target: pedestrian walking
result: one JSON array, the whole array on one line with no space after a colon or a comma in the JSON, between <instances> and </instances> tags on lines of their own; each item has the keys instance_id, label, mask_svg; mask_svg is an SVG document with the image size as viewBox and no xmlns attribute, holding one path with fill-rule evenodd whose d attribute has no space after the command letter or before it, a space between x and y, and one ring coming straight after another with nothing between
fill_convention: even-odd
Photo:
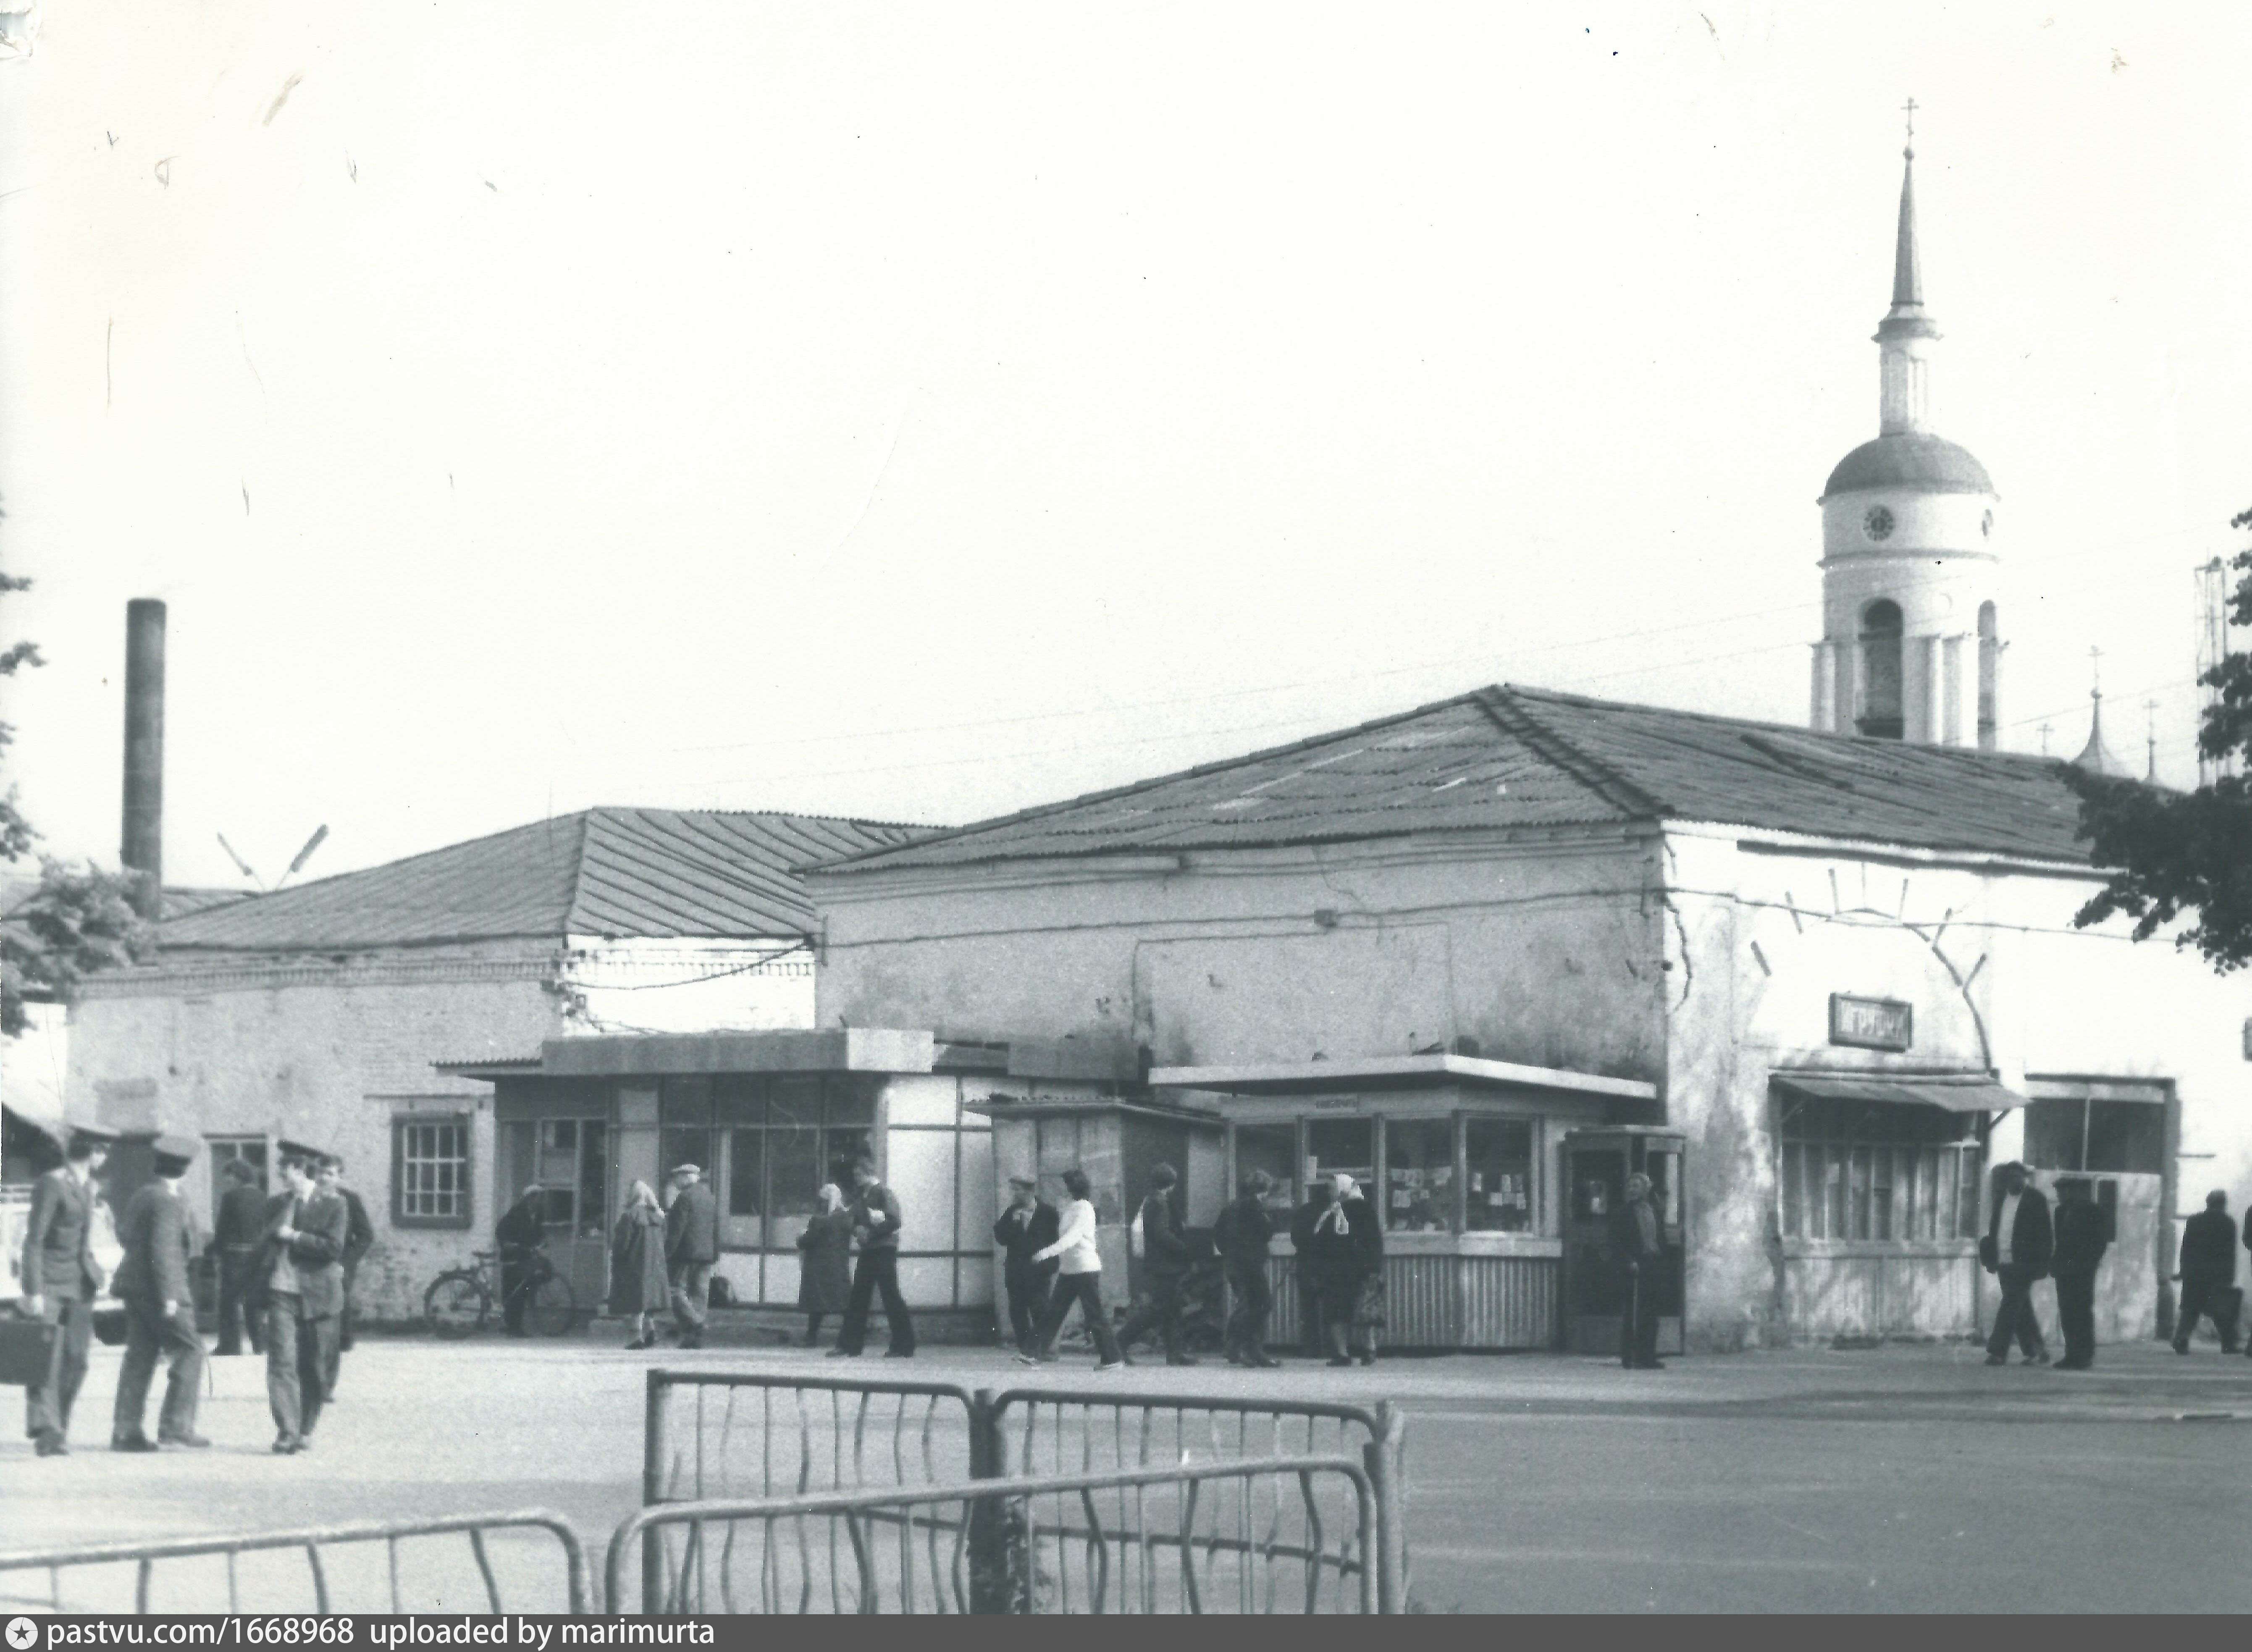
<instances>
[{"instance_id":1,"label":"pedestrian walking","mask_svg":"<svg viewBox=\"0 0 2252 1652\"><path fill-rule=\"evenodd\" d=\"M1382 1237L1375 1211L1359 1192L1353 1177L1339 1171L1329 1178L1330 1202L1314 1220L1301 1270L1310 1269L1313 1291L1318 1296L1330 1366L1374 1364L1372 1312L1377 1311L1367 1299L1367 1287L1381 1274Z\"/></svg>"},{"instance_id":2,"label":"pedestrian walking","mask_svg":"<svg viewBox=\"0 0 2252 1652\"><path fill-rule=\"evenodd\" d=\"M701 1168L691 1163L676 1166L671 1174L676 1193L666 1217L665 1256L678 1345L682 1349L701 1349L707 1323L711 1274L719 1255L718 1216L714 1197L701 1178Z\"/></svg>"},{"instance_id":3,"label":"pedestrian walking","mask_svg":"<svg viewBox=\"0 0 2252 1652\"><path fill-rule=\"evenodd\" d=\"M816 1194L818 1208L796 1241L802 1255L798 1304L808 1315L803 1347L817 1346L824 1320L831 1314L843 1314L849 1306L851 1267L851 1251L852 1224L851 1211L841 1190L833 1183L824 1183Z\"/></svg>"},{"instance_id":4,"label":"pedestrian walking","mask_svg":"<svg viewBox=\"0 0 2252 1652\"><path fill-rule=\"evenodd\" d=\"M2024 1364L2048 1364L2050 1359L2031 1298L2033 1286L2050 1272L2054 1252L2054 1231L2047 1200L2032 1183L2028 1166L2014 1162L2000 1167L2000 1190L1981 1250L1981 1263L1997 1275L2001 1295L1987 1346L1987 1365L2005 1365L2012 1336L2019 1343Z\"/></svg>"},{"instance_id":5,"label":"pedestrian walking","mask_svg":"<svg viewBox=\"0 0 2252 1652\"><path fill-rule=\"evenodd\" d=\"M2091 1198L2089 1183L2082 1178L2068 1178L2058 1183L2059 1203L2054 1217L2054 1253L2052 1267L2065 1351L2058 1369L2077 1371L2092 1368L2096 1344L2093 1307L2096 1276L2111 1237L2106 1212Z\"/></svg>"},{"instance_id":6,"label":"pedestrian walking","mask_svg":"<svg viewBox=\"0 0 2252 1652\"><path fill-rule=\"evenodd\" d=\"M623 1346L632 1351L657 1345L657 1315L668 1303L670 1286L665 1254L666 1215L653 1188L644 1180L631 1183L626 1204L615 1226L611 1244L609 1290L607 1305L609 1313L630 1319L634 1336Z\"/></svg>"},{"instance_id":7,"label":"pedestrian walking","mask_svg":"<svg viewBox=\"0 0 2252 1652\"><path fill-rule=\"evenodd\" d=\"M1047 1311L1057 1267L1055 1260L1034 1261L1033 1255L1053 1243L1060 1232L1060 1214L1054 1206L1038 1197L1036 1178L1026 1174L1009 1177L1010 1203L994 1224L994 1239L1004 1250L1004 1279L1011 1338L1019 1354L1032 1351L1039 1325Z\"/></svg>"},{"instance_id":8,"label":"pedestrian walking","mask_svg":"<svg viewBox=\"0 0 2252 1652\"><path fill-rule=\"evenodd\" d=\"M898 1282L897 1266L902 1212L894 1193L879 1181L872 1161L862 1158L851 1168L857 1192L850 1211L851 1233L860 1247L838 1343L831 1357L854 1357L862 1353L872 1299L880 1292L890 1332L886 1357L910 1358L916 1353L915 1332Z\"/></svg>"},{"instance_id":9,"label":"pedestrian walking","mask_svg":"<svg viewBox=\"0 0 2252 1652\"><path fill-rule=\"evenodd\" d=\"M106 1160L112 1133L92 1127L73 1128L66 1142L64 1163L40 1175L33 1185L20 1269L19 1313L58 1327L45 1382L26 1389L26 1431L40 1457L66 1455L70 1417L90 1362L93 1307L106 1281L92 1252L94 1211L100 1193L94 1179Z\"/></svg>"},{"instance_id":10,"label":"pedestrian walking","mask_svg":"<svg viewBox=\"0 0 2252 1652\"><path fill-rule=\"evenodd\" d=\"M218 1332L217 1357L240 1356L246 1341L253 1355L263 1352L262 1328L247 1303L253 1287L251 1276L262 1237L267 1195L260 1185L257 1169L245 1158L229 1159L223 1170L229 1184L220 1197L214 1221Z\"/></svg>"},{"instance_id":11,"label":"pedestrian walking","mask_svg":"<svg viewBox=\"0 0 2252 1652\"><path fill-rule=\"evenodd\" d=\"M1110 1327L1101 1292L1102 1265L1097 1243L1097 1218L1089 1197L1090 1184L1084 1172L1075 1168L1063 1172L1061 1179L1069 1197L1060 1212L1060 1233L1052 1244L1033 1253L1033 1261L1057 1260L1059 1270L1057 1288L1034 1334L1032 1348L1017 1357L1020 1364L1054 1363L1053 1343L1074 1305L1077 1304L1097 1351L1097 1372L1109 1372L1128 1363Z\"/></svg>"},{"instance_id":12,"label":"pedestrian walking","mask_svg":"<svg viewBox=\"0 0 2252 1652\"><path fill-rule=\"evenodd\" d=\"M1266 1174L1255 1169L1240 1178L1238 1197L1223 1209L1215 1223L1214 1238L1232 1302L1225 1332L1224 1352L1229 1364L1269 1369L1280 1364L1265 1351L1265 1340L1272 1299L1268 1276L1268 1253L1275 1225L1264 1202L1272 1184Z\"/></svg>"},{"instance_id":13,"label":"pedestrian walking","mask_svg":"<svg viewBox=\"0 0 2252 1652\"><path fill-rule=\"evenodd\" d=\"M1137 1212L1143 1235L1143 1300L1116 1333L1121 1347L1130 1348L1144 1335L1153 1330L1158 1334L1168 1366L1190 1366L1199 1363L1185 1350L1181 1324L1183 1282L1191 1265L1190 1247L1176 1203L1178 1173L1171 1165L1161 1162L1151 1170L1151 1187Z\"/></svg>"},{"instance_id":14,"label":"pedestrian walking","mask_svg":"<svg viewBox=\"0 0 2252 1652\"><path fill-rule=\"evenodd\" d=\"M330 1155L323 1159L319 1183L325 1192L342 1199L347 1211L346 1246L341 1257L344 1302L338 1319L337 1346L340 1351L350 1351L356 1344L357 1305L356 1281L359 1264L372 1246L375 1234L366 1208L358 1193L344 1181L345 1164L341 1156Z\"/></svg>"},{"instance_id":15,"label":"pedestrian walking","mask_svg":"<svg viewBox=\"0 0 2252 1652\"><path fill-rule=\"evenodd\" d=\"M546 1242L546 1189L539 1183L528 1184L496 1225L504 1331L509 1337L526 1337L524 1319L534 1258Z\"/></svg>"},{"instance_id":16,"label":"pedestrian walking","mask_svg":"<svg viewBox=\"0 0 2252 1652\"><path fill-rule=\"evenodd\" d=\"M2172 1346L2178 1354L2188 1354L2190 1339L2200 1315L2211 1318L2225 1353L2236 1352L2240 1297L2235 1288L2237 1221L2228 1213L2227 1192L2215 1189L2207 1195L2205 1209L2185 1222L2179 1249L2180 1301Z\"/></svg>"},{"instance_id":17,"label":"pedestrian walking","mask_svg":"<svg viewBox=\"0 0 2252 1652\"><path fill-rule=\"evenodd\" d=\"M1316 1282L1312 1257L1315 1229L1333 1200L1332 1178L1322 1177L1312 1184L1307 1199L1294 1209L1290 1228L1299 1308L1299 1350L1309 1358L1321 1358L1326 1345L1320 1292Z\"/></svg>"},{"instance_id":18,"label":"pedestrian walking","mask_svg":"<svg viewBox=\"0 0 2252 1652\"><path fill-rule=\"evenodd\" d=\"M115 1399L111 1448L122 1452L153 1452L161 1445L205 1448L212 1442L195 1430L206 1353L197 1329L189 1271L196 1246L194 1223L178 1187L200 1146L191 1139L160 1135L151 1145L153 1179L133 1195L119 1228L123 1253L114 1288L126 1308L127 1341ZM159 1357L169 1364L156 1442L144 1433L145 1404Z\"/></svg>"},{"instance_id":19,"label":"pedestrian walking","mask_svg":"<svg viewBox=\"0 0 2252 1652\"><path fill-rule=\"evenodd\" d=\"M277 1431L273 1452L287 1455L306 1451L326 1402L343 1297L341 1258L348 1233L349 1213L341 1198L322 1193L316 1180L318 1159L309 1154L292 1152L282 1160L283 1190L270 1201L255 1273L265 1328L268 1401Z\"/></svg>"},{"instance_id":20,"label":"pedestrian walking","mask_svg":"<svg viewBox=\"0 0 2252 1652\"><path fill-rule=\"evenodd\" d=\"M1628 1177L1623 1199L1608 1218L1609 1251L1622 1288L1621 1363L1626 1369L1664 1370L1657 1351L1660 1285L1666 1253L1658 1212L1651 1199L1651 1183L1648 1177L1637 1172Z\"/></svg>"}]
</instances>

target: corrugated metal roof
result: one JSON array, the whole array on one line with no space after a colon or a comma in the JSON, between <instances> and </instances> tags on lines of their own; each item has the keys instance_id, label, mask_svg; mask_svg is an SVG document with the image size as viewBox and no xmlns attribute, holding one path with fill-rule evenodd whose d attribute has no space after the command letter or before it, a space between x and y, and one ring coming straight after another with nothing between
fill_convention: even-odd
<instances>
[{"instance_id":1,"label":"corrugated metal roof","mask_svg":"<svg viewBox=\"0 0 2252 1652\"><path fill-rule=\"evenodd\" d=\"M167 921L160 933L164 949L314 950L529 936L597 935L650 938L730 938L800 935L810 931L814 915L795 867L912 840L922 829L838 818L760 812L603 809L551 819L362 871L347 872Z\"/></svg>"},{"instance_id":2,"label":"corrugated metal roof","mask_svg":"<svg viewBox=\"0 0 2252 1652\"><path fill-rule=\"evenodd\" d=\"M1921 746L1503 685L1479 691L1349 730L859 854L835 867L843 871L1011 859L1307 843L1461 830L1684 820L1716 823L1925 848L1993 852L2085 864L2087 849L2075 839L2078 804L2052 760Z\"/></svg>"}]
</instances>

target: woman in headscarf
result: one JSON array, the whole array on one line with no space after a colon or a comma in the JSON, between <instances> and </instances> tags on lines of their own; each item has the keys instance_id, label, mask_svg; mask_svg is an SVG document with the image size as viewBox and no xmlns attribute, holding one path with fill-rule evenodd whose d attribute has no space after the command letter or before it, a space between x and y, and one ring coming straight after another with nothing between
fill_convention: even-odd
<instances>
[{"instance_id":1,"label":"woman in headscarf","mask_svg":"<svg viewBox=\"0 0 2252 1652\"><path fill-rule=\"evenodd\" d=\"M818 1208L796 1241L802 1253L799 1306L809 1314L803 1346L816 1345L824 1316L846 1310L850 1293L851 1215L838 1185L824 1183L817 1194Z\"/></svg>"},{"instance_id":2,"label":"woman in headscarf","mask_svg":"<svg viewBox=\"0 0 2252 1652\"><path fill-rule=\"evenodd\" d=\"M1321 1307L1324 1329L1331 1351L1330 1366L1348 1366L1358 1355L1362 1364L1374 1364L1373 1329L1383 1322L1382 1237L1376 1214L1351 1176L1339 1172L1330 1178L1330 1201L1313 1222L1305 1255Z\"/></svg>"},{"instance_id":3,"label":"woman in headscarf","mask_svg":"<svg viewBox=\"0 0 2252 1652\"><path fill-rule=\"evenodd\" d=\"M629 1350L646 1349L656 1345L656 1315L668 1304L668 1285L664 1237L665 1217L654 1189L645 1181L632 1182L626 1206L615 1225L612 1242L608 1312L634 1320L634 1337L623 1345Z\"/></svg>"}]
</instances>

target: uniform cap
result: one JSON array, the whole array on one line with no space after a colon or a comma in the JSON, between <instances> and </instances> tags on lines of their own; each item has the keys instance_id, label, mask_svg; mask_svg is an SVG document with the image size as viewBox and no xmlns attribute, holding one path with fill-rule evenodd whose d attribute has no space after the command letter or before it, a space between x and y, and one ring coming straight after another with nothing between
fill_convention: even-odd
<instances>
[{"instance_id":1,"label":"uniform cap","mask_svg":"<svg viewBox=\"0 0 2252 1652\"><path fill-rule=\"evenodd\" d=\"M700 1167L692 1163L685 1163L674 1167L671 1173L671 1177L692 1176L700 1176L702 1172Z\"/></svg>"},{"instance_id":2,"label":"uniform cap","mask_svg":"<svg viewBox=\"0 0 2252 1652\"><path fill-rule=\"evenodd\" d=\"M158 1174L176 1175L185 1170L200 1151L201 1143L193 1138L165 1134L156 1137L149 1146Z\"/></svg>"},{"instance_id":3,"label":"uniform cap","mask_svg":"<svg viewBox=\"0 0 2252 1652\"><path fill-rule=\"evenodd\" d=\"M1036 1188L1038 1180L1033 1177L1024 1175L1012 1175L1007 1178L1010 1184L1016 1187Z\"/></svg>"}]
</instances>

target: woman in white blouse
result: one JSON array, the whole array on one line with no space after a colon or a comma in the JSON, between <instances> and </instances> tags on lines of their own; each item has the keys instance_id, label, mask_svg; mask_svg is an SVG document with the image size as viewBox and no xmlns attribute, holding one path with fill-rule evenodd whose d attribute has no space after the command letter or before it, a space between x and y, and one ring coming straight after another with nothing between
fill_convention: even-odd
<instances>
[{"instance_id":1,"label":"woman in white blouse","mask_svg":"<svg viewBox=\"0 0 2252 1652\"><path fill-rule=\"evenodd\" d=\"M1060 1278L1050 1305L1034 1335L1032 1351L1017 1356L1020 1364L1054 1363L1053 1343L1074 1302L1078 1303L1098 1351L1097 1371L1109 1371L1127 1363L1113 1333L1101 1295L1101 1260L1096 1244L1096 1215L1088 1197L1089 1183L1081 1170L1065 1170L1061 1178L1069 1198L1060 1211L1059 1237L1054 1243L1033 1253L1033 1261L1059 1259Z\"/></svg>"}]
</instances>

